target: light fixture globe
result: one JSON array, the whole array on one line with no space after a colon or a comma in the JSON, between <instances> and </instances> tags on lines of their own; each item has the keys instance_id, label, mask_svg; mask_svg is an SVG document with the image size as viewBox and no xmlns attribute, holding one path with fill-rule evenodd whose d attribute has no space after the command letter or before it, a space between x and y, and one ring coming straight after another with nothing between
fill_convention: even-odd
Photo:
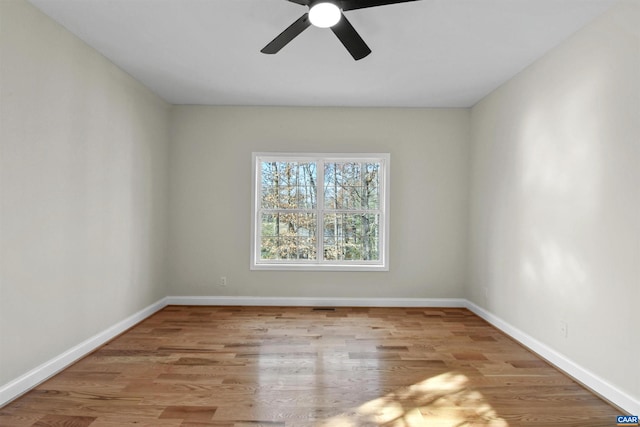
<instances>
[{"instance_id":1,"label":"light fixture globe","mask_svg":"<svg viewBox=\"0 0 640 427\"><path fill-rule=\"evenodd\" d=\"M328 28L333 26L339 22L341 17L341 10L336 4L329 2L321 2L315 4L310 8L309 15L309 20L314 26L322 28Z\"/></svg>"}]
</instances>

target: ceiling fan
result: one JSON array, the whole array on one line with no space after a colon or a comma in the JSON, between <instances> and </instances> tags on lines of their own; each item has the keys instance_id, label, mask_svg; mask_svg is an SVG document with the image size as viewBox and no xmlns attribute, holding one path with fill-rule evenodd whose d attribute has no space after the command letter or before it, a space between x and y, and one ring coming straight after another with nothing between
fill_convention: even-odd
<instances>
[{"instance_id":1,"label":"ceiling fan","mask_svg":"<svg viewBox=\"0 0 640 427\"><path fill-rule=\"evenodd\" d=\"M267 54L275 54L311 25L323 28L330 28L356 61L367 56L371 51L367 45L344 15L343 12L353 10L413 1L418 0L286 0L290 2L309 7L309 11L303 15L262 49L261 52Z\"/></svg>"}]
</instances>

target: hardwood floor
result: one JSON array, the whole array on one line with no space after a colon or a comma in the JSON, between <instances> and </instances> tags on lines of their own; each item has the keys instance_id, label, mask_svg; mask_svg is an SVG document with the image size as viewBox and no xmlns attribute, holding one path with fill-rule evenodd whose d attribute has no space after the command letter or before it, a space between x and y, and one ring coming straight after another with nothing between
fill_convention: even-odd
<instances>
[{"instance_id":1,"label":"hardwood floor","mask_svg":"<svg viewBox=\"0 0 640 427\"><path fill-rule=\"evenodd\" d=\"M333 311L299 307L199 307L169 306L15 401L0 410L0 426L64 426L73 427L160 426L191 427L296 426L387 426L394 427L439 426L614 426L618 411L466 309L402 308L338 308Z\"/></svg>"}]
</instances>

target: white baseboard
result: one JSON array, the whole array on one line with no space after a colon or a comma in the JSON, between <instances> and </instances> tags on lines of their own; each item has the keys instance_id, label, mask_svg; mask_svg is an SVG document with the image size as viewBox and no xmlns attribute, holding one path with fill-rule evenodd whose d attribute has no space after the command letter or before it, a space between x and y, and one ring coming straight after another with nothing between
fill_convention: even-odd
<instances>
[{"instance_id":1,"label":"white baseboard","mask_svg":"<svg viewBox=\"0 0 640 427\"><path fill-rule=\"evenodd\" d=\"M115 337L168 305L255 306L376 307L464 307L470 310L530 349L595 392L631 414L640 414L640 402L572 361L558 352L511 325L505 321L470 301L459 298L315 298L293 297L255 297L203 296L168 296L151 305L28 372L16 379L0 387L0 408L62 370Z\"/></svg>"},{"instance_id":2,"label":"white baseboard","mask_svg":"<svg viewBox=\"0 0 640 427\"><path fill-rule=\"evenodd\" d=\"M170 296L166 298L168 305L175 305L246 306L278 306L343 307L461 307L466 307L466 300L459 298L346 298L337 297L333 298L317 297L253 297L239 296L235 297L223 296Z\"/></svg>"},{"instance_id":3,"label":"white baseboard","mask_svg":"<svg viewBox=\"0 0 640 427\"><path fill-rule=\"evenodd\" d=\"M0 407L6 404L20 396L69 366L81 358L98 348L102 345L141 321L145 319L166 306L166 298L164 298L145 308L77 345L19 377L8 383L0 386Z\"/></svg>"},{"instance_id":4,"label":"white baseboard","mask_svg":"<svg viewBox=\"0 0 640 427\"><path fill-rule=\"evenodd\" d=\"M568 358L545 344L544 344L481 307L472 302L467 300L466 307L471 311L545 359L559 369L615 405L627 411L631 414L640 414L640 402L624 392L613 386L588 370L578 365Z\"/></svg>"}]
</instances>

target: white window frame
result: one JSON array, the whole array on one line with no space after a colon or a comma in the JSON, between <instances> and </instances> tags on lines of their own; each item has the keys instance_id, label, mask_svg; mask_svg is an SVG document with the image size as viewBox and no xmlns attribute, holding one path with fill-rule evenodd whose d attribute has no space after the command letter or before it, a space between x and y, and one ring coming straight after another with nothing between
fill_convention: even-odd
<instances>
[{"instance_id":1,"label":"white window frame","mask_svg":"<svg viewBox=\"0 0 640 427\"><path fill-rule=\"evenodd\" d=\"M389 271L389 224L390 188L390 153L290 153L268 152L253 152L252 157L252 213L250 270L292 270L321 271ZM304 162L318 162L317 185L319 195L316 211L318 224L316 228L317 260L260 260L261 215L260 204L262 174L260 168L261 161ZM379 246L380 259L375 261L341 260L335 261L324 260L322 219L325 212L336 212L332 210L324 211L324 169L319 167L326 162L380 162L379 182L381 206L375 213L380 215Z\"/></svg>"}]
</instances>

